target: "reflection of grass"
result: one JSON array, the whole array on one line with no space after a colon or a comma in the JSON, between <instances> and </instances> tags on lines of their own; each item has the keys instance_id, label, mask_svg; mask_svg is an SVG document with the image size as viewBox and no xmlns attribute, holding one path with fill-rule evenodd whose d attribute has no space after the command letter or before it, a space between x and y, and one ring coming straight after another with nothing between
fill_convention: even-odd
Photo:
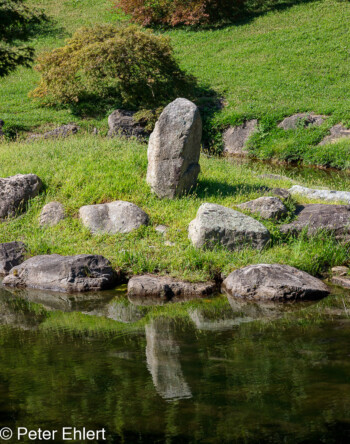
<instances>
[{"instance_id":1,"label":"reflection of grass","mask_svg":"<svg viewBox=\"0 0 350 444\"><path fill-rule=\"evenodd\" d=\"M276 186L276 181L257 178L254 167L238 166L219 159L202 156L198 190L188 196L173 200L161 200L152 195L145 180L147 164L146 147L133 141L108 140L95 136L76 136L64 141L39 141L28 144L11 143L0 146L0 178L19 173L35 173L43 180L45 188L43 193L31 201L25 214L1 225L0 242L22 240L27 246L29 255L53 253L66 254L96 253L106 256L115 267L132 274L149 272L166 273L192 280L203 280L213 278L221 272L227 274L236 268L253 263L286 263L314 274L322 273L335 265L345 265L348 261L348 249L327 235L320 235L310 239L303 235L296 239L280 236L277 222L261 220L272 233L272 246L262 251L247 250L232 252L219 248L212 250L196 250L188 239L188 224L194 218L199 207L204 202L212 202L235 208L236 204L264 195L268 186ZM137 204L150 215L151 224L129 234L105 235L92 235L82 225L78 218L78 211L81 206L114 200L126 200ZM69 216L56 227L40 228L38 222L38 216L44 204L56 199L63 203ZM170 226L166 238L153 229L158 223ZM337 183L342 189L348 187L345 176ZM315 183L311 176L303 181L306 186ZM165 244L167 239L176 245L171 248ZM277 185L290 186L291 182L287 180ZM13 162L14 158L21 159L20 165ZM295 205L290 201L290 209Z\"/></svg>"}]
</instances>

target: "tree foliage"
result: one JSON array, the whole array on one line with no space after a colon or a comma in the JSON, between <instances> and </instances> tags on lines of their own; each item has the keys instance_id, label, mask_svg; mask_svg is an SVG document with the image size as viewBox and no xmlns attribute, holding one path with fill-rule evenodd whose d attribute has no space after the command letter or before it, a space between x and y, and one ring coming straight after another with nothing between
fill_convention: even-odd
<instances>
[{"instance_id":1,"label":"tree foliage","mask_svg":"<svg viewBox=\"0 0 350 444\"><path fill-rule=\"evenodd\" d=\"M23 3L23 0L0 0L0 77L3 77L16 69L20 65L28 66L33 61L34 51L32 47L25 43L30 37L35 26L47 20L46 16L40 11L29 7Z\"/></svg>"},{"instance_id":2,"label":"tree foliage","mask_svg":"<svg viewBox=\"0 0 350 444\"><path fill-rule=\"evenodd\" d=\"M118 9L122 10L125 14L130 14L135 21L143 25L168 25L172 26L181 25L190 25L207 24L234 18L243 10L246 0L116 0L115 2Z\"/></svg>"},{"instance_id":3,"label":"tree foliage","mask_svg":"<svg viewBox=\"0 0 350 444\"><path fill-rule=\"evenodd\" d=\"M127 26L105 25L97 25L92 28L81 28L68 40L65 46L58 48L39 57L36 69L41 75L41 80L37 88L31 93L32 97L40 99L49 104L72 104L96 98L113 97L119 100L123 104L136 108L156 106L166 102L184 90L189 79L179 67L173 55L168 37L157 36L149 30L144 31L135 25Z\"/></svg>"}]
</instances>

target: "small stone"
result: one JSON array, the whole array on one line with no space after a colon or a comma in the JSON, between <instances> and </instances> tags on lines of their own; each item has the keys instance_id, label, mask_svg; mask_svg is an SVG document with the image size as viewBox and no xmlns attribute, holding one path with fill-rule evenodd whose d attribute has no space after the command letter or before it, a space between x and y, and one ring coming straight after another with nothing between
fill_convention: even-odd
<instances>
[{"instance_id":1,"label":"small stone","mask_svg":"<svg viewBox=\"0 0 350 444\"><path fill-rule=\"evenodd\" d=\"M149 139L148 152L148 159L147 182L151 187L151 189L159 198L174 198L187 193L193 189L197 183L197 178L200 171L199 161L201 145L202 131L202 123L199 111L196 105L186 99L180 98L167 105L161 114Z\"/></svg>"},{"instance_id":2,"label":"small stone","mask_svg":"<svg viewBox=\"0 0 350 444\"><path fill-rule=\"evenodd\" d=\"M350 271L348 267L344 266L337 266L332 268L332 274L338 276L346 276L349 272Z\"/></svg>"},{"instance_id":3,"label":"small stone","mask_svg":"<svg viewBox=\"0 0 350 444\"><path fill-rule=\"evenodd\" d=\"M240 299L270 301L277 301L279 302L295 300L313 300L320 299L328 295L330 292L328 288L323 282L303 271L287 265L273 264L259 264L252 265L233 271L222 284L222 289L228 296Z\"/></svg>"},{"instance_id":4,"label":"small stone","mask_svg":"<svg viewBox=\"0 0 350 444\"><path fill-rule=\"evenodd\" d=\"M313 189L296 185L287 190L293 195L298 195L306 197L312 199L318 199L328 201L335 201L337 202L342 201L346 202L350 204L350 191L340 191L320 189Z\"/></svg>"},{"instance_id":5,"label":"small stone","mask_svg":"<svg viewBox=\"0 0 350 444\"><path fill-rule=\"evenodd\" d=\"M128 297L131 302L137 305L157 305L169 302L175 302L188 300L205 297L212 294L216 291L216 285L214 282L198 283L192 283L178 280L168 276L146 275L134 276L129 280L128 287Z\"/></svg>"},{"instance_id":6,"label":"small stone","mask_svg":"<svg viewBox=\"0 0 350 444\"><path fill-rule=\"evenodd\" d=\"M318 126L322 125L326 117L322 115L316 115L312 113L300 113L293 115L286 118L280 123L279 123L278 127L287 130L296 129L300 127Z\"/></svg>"},{"instance_id":7,"label":"small stone","mask_svg":"<svg viewBox=\"0 0 350 444\"><path fill-rule=\"evenodd\" d=\"M285 200L291 197L291 196L290 192L286 189L282 188L273 188L269 190L269 194L270 193L284 200Z\"/></svg>"},{"instance_id":8,"label":"small stone","mask_svg":"<svg viewBox=\"0 0 350 444\"><path fill-rule=\"evenodd\" d=\"M65 138L71 135L75 135L79 130L79 126L73 123L63 125L51 131L46 132L41 134L34 134L30 135L27 139L27 141L33 141L43 139L48 139L52 138L54 139Z\"/></svg>"},{"instance_id":9,"label":"small stone","mask_svg":"<svg viewBox=\"0 0 350 444\"><path fill-rule=\"evenodd\" d=\"M281 200L276 197L262 197L236 206L241 209L250 211L254 213L258 213L262 218L266 219L270 219L272 218L277 219L286 214L287 213L287 209Z\"/></svg>"},{"instance_id":10,"label":"small stone","mask_svg":"<svg viewBox=\"0 0 350 444\"><path fill-rule=\"evenodd\" d=\"M332 279L332 283L347 289L350 289L350 276L333 276Z\"/></svg>"},{"instance_id":11,"label":"small stone","mask_svg":"<svg viewBox=\"0 0 350 444\"><path fill-rule=\"evenodd\" d=\"M349 129L345 127L341 124L338 124L333 126L330 130L330 135L326 136L319 144L319 145L323 145L336 142L340 139L349 138L350 136L350 129Z\"/></svg>"},{"instance_id":12,"label":"small stone","mask_svg":"<svg viewBox=\"0 0 350 444\"><path fill-rule=\"evenodd\" d=\"M56 225L62 220L66 217L64 208L62 204L58 202L54 201L45 205L42 210L39 218L39 222L40 226L54 226Z\"/></svg>"},{"instance_id":13,"label":"small stone","mask_svg":"<svg viewBox=\"0 0 350 444\"><path fill-rule=\"evenodd\" d=\"M14 267L20 264L24 261L24 257L26 250L25 245L21 242L11 242L7 243L0 243L0 275L6 275Z\"/></svg>"},{"instance_id":14,"label":"small stone","mask_svg":"<svg viewBox=\"0 0 350 444\"><path fill-rule=\"evenodd\" d=\"M189 224L189 238L196 248L213 248L219 244L232 251L249 247L257 249L261 249L270 241L270 233L263 224L249 216L229 208L220 205L209 203L205 203L200 206L195 219Z\"/></svg>"},{"instance_id":15,"label":"small stone","mask_svg":"<svg viewBox=\"0 0 350 444\"><path fill-rule=\"evenodd\" d=\"M133 203L122 201L110 202L112 203L84 206L79 209L79 215L82 221L83 225L89 228L93 234L100 233L116 234L117 233L128 233L144 225L148 225L149 221L149 217L146 213Z\"/></svg>"},{"instance_id":16,"label":"small stone","mask_svg":"<svg viewBox=\"0 0 350 444\"><path fill-rule=\"evenodd\" d=\"M32 198L38 195L42 187L42 182L39 177L34 174L29 174L25 175L20 174L6 178L0 178L0 220L9 217L15 216L17 212L23 211L27 202Z\"/></svg>"},{"instance_id":17,"label":"small stone","mask_svg":"<svg viewBox=\"0 0 350 444\"><path fill-rule=\"evenodd\" d=\"M135 112L119 109L118 109L111 113L108 118L109 131L108 134L109 137L121 136L142 138L147 137L148 133L142 124L134 119Z\"/></svg>"},{"instance_id":18,"label":"small stone","mask_svg":"<svg viewBox=\"0 0 350 444\"><path fill-rule=\"evenodd\" d=\"M166 234L169 228L170 227L168 227L164 225L159 225L155 227L155 230L160 233L164 235Z\"/></svg>"},{"instance_id":19,"label":"small stone","mask_svg":"<svg viewBox=\"0 0 350 444\"><path fill-rule=\"evenodd\" d=\"M254 132L256 132L258 127L258 121L255 119L244 122L241 126L229 127L224 133L223 137L224 143L224 147L223 154L230 155L244 156L248 154L248 152L246 149L246 144L247 142Z\"/></svg>"},{"instance_id":20,"label":"small stone","mask_svg":"<svg viewBox=\"0 0 350 444\"><path fill-rule=\"evenodd\" d=\"M3 285L13 287L25 287L62 292L77 292L96 291L109 289L116 285L117 281L117 276L111 266L110 262L102 256L96 255L88 255L64 256L56 254L50 255L43 255L32 257L21 264L11 269L8 275L3 281Z\"/></svg>"}]
</instances>

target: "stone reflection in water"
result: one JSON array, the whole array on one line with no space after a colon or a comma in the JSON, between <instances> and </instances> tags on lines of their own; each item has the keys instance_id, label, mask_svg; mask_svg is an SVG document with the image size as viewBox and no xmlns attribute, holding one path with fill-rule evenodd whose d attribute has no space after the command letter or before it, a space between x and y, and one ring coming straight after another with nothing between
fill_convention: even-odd
<instances>
[{"instance_id":1,"label":"stone reflection in water","mask_svg":"<svg viewBox=\"0 0 350 444\"><path fill-rule=\"evenodd\" d=\"M23 288L15 288L7 287L6 291L12 294L14 297L23 299L29 302L40 304L48 311L54 311L58 310L66 312L75 311L85 311L87 312L102 309L115 295L115 293L106 291L102 292L95 292L80 294L78 293L74 294L53 292L42 290Z\"/></svg>"},{"instance_id":2,"label":"stone reflection in water","mask_svg":"<svg viewBox=\"0 0 350 444\"><path fill-rule=\"evenodd\" d=\"M228 330L244 322L250 322L253 320L252 318L235 316L235 315L230 308L212 312L208 309L200 308L195 308L188 311L190 317L196 326L198 330L209 331L221 331Z\"/></svg>"},{"instance_id":3,"label":"stone reflection in water","mask_svg":"<svg viewBox=\"0 0 350 444\"><path fill-rule=\"evenodd\" d=\"M169 401L178 399L191 398L192 394L190 389L184 378L179 357L180 349L173 336L174 329L172 320L165 318L157 318L145 327L146 337L147 342L146 351L147 365L152 377L154 385L157 391L162 398Z\"/></svg>"},{"instance_id":4,"label":"stone reflection in water","mask_svg":"<svg viewBox=\"0 0 350 444\"><path fill-rule=\"evenodd\" d=\"M18 328L22 330L35 330L45 318L45 312L34 312L26 301L15 298L8 292L0 288L0 325L6 325Z\"/></svg>"},{"instance_id":5,"label":"stone reflection in water","mask_svg":"<svg viewBox=\"0 0 350 444\"><path fill-rule=\"evenodd\" d=\"M104 316L108 318L119 322L126 323L133 323L138 321L143 318L145 314L142 309L142 308L129 303L127 300L123 299L121 300L113 300L101 307L89 312L83 312L86 314L97 316Z\"/></svg>"}]
</instances>

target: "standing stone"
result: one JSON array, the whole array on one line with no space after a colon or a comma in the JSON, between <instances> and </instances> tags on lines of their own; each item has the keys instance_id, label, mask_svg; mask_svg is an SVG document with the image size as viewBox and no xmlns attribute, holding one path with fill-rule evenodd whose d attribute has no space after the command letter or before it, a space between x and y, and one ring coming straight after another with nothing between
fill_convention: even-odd
<instances>
[{"instance_id":1,"label":"standing stone","mask_svg":"<svg viewBox=\"0 0 350 444\"><path fill-rule=\"evenodd\" d=\"M0 243L0 275L6 275L14 267L18 265L24 261L25 250L26 252L25 245L21 242L11 242L7 243Z\"/></svg>"},{"instance_id":2,"label":"standing stone","mask_svg":"<svg viewBox=\"0 0 350 444\"><path fill-rule=\"evenodd\" d=\"M79 215L84 226L88 227L93 234L100 233L116 234L117 233L128 233L144 225L148 225L149 221L148 215L141 209L133 203L122 201L116 201L106 204L90 205L81 207L79 211Z\"/></svg>"},{"instance_id":3,"label":"standing stone","mask_svg":"<svg viewBox=\"0 0 350 444\"><path fill-rule=\"evenodd\" d=\"M270 239L270 233L263 224L249 216L229 208L220 205L209 203L205 203L200 206L195 219L189 224L189 238L197 249L204 247L213 248L219 244L232 251L249 247L257 249L261 249L267 244Z\"/></svg>"},{"instance_id":4,"label":"standing stone","mask_svg":"<svg viewBox=\"0 0 350 444\"><path fill-rule=\"evenodd\" d=\"M196 185L198 175L200 171L199 161L202 132L202 124L200 114L197 106L188 100L183 98L178 98L167 106L162 112L153 132L150 137L148 149L148 161L147 182L151 187L152 191L159 197L174 198L188 192Z\"/></svg>"},{"instance_id":5,"label":"standing stone","mask_svg":"<svg viewBox=\"0 0 350 444\"><path fill-rule=\"evenodd\" d=\"M58 224L59 222L65 218L65 211L63 206L60 202L53 201L44 206L41 212L39 220L39 224L42 226L54 226Z\"/></svg>"},{"instance_id":6,"label":"standing stone","mask_svg":"<svg viewBox=\"0 0 350 444\"><path fill-rule=\"evenodd\" d=\"M42 183L39 177L33 174L22 175L21 173L17 175L0 179L0 219L4 219L8 217L15 216L16 212L23 210L25 208L25 204L32 198L38 195L42 185Z\"/></svg>"},{"instance_id":7,"label":"standing stone","mask_svg":"<svg viewBox=\"0 0 350 444\"><path fill-rule=\"evenodd\" d=\"M228 128L223 135L224 147L223 153L227 155L240 156L244 156L248 154L248 152L246 148L246 144L248 140L257 129L258 127L258 121L255 119L244 122L242 125Z\"/></svg>"}]
</instances>

